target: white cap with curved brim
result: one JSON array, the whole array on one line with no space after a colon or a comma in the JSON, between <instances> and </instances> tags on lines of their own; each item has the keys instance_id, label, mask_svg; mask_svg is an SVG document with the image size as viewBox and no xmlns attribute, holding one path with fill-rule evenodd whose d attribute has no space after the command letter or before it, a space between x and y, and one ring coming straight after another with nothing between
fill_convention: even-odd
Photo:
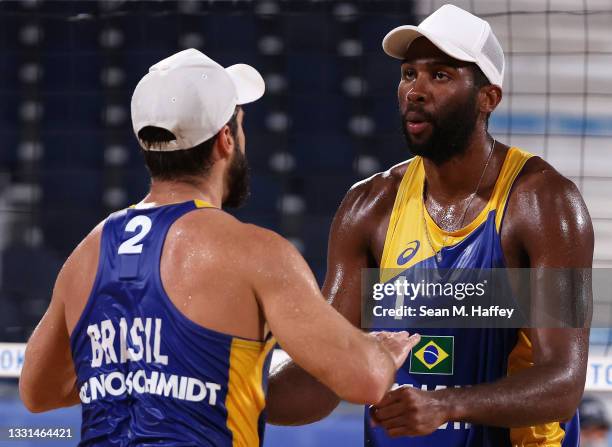
<instances>
[{"instance_id":1,"label":"white cap with curved brim","mask_svg":"<svg viewBox=\"0 0 612 447\"><path fill-rule=\"evenodd\" d=\"M131 113L133 129L137 137L140 130L147 126L160 127L173 133L176 139L153 147L147 147L139 138L139 143L144 150L159 151L170 151L190 149L216 135L231 118L237 106L255 101L261 97L265 90L264 80L256 69L246 64L238 64L225 68L196 49L187 49L171 56L150 67L149 72L140 80L133 94L131 104Z\"/></svg>"},{"instance_id":2,"label":"white cap with curved brim","mask_svg":"<svg viewBox=\"0 0 612 447\"><path fill-rule=\"evenodd\" d=\"M501 87L503 83L505 63L503 50L492 30L488 22L456 6L448 4L441 7L425 19L417 26L408 25L400 26L392 30L384 37L382 45L385 52L392 57L399 59L405 59L406 52L414 40L422 36L426 38L442 51L453 58L463 61L475 63L482 71L490 82Z\"/></svg>"}]
</instances>

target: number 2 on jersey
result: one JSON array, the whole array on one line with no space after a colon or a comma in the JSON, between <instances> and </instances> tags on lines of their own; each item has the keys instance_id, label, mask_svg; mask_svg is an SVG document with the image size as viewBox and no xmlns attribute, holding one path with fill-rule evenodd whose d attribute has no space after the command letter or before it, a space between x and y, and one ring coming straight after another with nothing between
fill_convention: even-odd
<instances>
[{"instance_id":1,"label":"number 2 on jersey","mask_svg":"<svg viewBox=\"0 0 612 447\"><path fill-rule=\"evenodd\" d=\"M139 243L148 233L152 226L152 222L150 218L142 214L131 219L127 224L124 230L131 233L136 232L139 227L140 231L132 237L121 244L118 250L118 254L139 254L142 252L143 244Z\"/></svg>"}]
</instances>

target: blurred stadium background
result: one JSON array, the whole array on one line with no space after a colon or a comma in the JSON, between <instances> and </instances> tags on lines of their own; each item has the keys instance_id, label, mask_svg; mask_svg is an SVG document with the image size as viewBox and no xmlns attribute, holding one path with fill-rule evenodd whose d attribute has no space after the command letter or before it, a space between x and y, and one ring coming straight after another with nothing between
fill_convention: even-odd
<instances>
[{"instance_id":1,"label":"blurred stadium background","mask_svg":"<svg viewBox=\"0 0 612 447\"><path fill-rule=\"evenodd\" d=\"M415 24L445 2L428 0L414 1L300 1L274 0L252 1L84 1L0 0L0 343L0 422L3 432L8 427L71 427L79 433L79 407L30 416L18 400L16 385L25 342L47 306L55 276L70 251L94 225L112 211L139 201L147 189L147 179L131 129L129 104L132 90L151 64L183 48L196 47L224 65L243 62L256 66L266 79L267 93L261 101L246 107L247 154L252 167L252 197L246 207L234 213L240 218L272 229L291 239L304 255L321 282L324 275L328 229L336 207L351 184L409 157L399 129L396 94L400 65L382 52L381 39L390 29L401 24ZM448 0L489 20L506 52L507 68L503 102L491 119L491 131L497 138L543 156L580 187L592 216L596 233L595 266L612 268L612 0ZM328 420L303 428L269 428L265 446L362 445L361 409L343 405ZM587 390L612 403L612 358L608 357L612 336L608 329L593 330ZM72 441L44 445L74 445ZM30 445L13 441L10 445Z\"/></svg>"}]
</instances>

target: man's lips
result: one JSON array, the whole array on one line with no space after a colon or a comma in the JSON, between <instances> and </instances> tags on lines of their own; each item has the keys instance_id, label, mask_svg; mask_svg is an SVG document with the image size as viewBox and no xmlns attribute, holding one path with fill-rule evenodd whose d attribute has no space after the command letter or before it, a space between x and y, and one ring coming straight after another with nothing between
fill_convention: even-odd
<instances>
[{"instance_id":1,"label":"man's lips","mask_svg":"<svg viewBox=\"0 0 612 447\"><path fill-rule=\"evenodd\" d=\"M407 123L408 130L411 134L416 135L423 133L430 125L428 122L424 121L412 121L408 120Z\"/></svg>"},{"instance_id":2,"label":"man's lips","mask_svg":"<svg viewBox=\"0 0 612 447\"><path fill-rule=\"evenodd\" d=\"M422 111L414 110L409 110L404 116L405 121L407 126L407 129L411 134L416 135L421 133L425 131L430 124L427 114Z\"/></svg>"}]
</instances>

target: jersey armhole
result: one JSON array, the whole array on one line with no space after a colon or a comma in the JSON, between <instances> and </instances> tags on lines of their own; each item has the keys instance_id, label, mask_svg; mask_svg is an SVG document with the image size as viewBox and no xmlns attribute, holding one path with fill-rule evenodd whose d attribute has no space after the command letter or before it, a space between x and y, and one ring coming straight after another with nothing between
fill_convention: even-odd
<instances>
[{"instance_id":1,"label":"jersey armhole","mask_svg":"<svg viewBox=\"0 0 612 447\"><path fill-rule=\"evenodd\" d=\"M530 156L521 161L520 165L512 177L510 182L510 186L504 196L501 203L501 216L499 216L499 225L496 221L497 234L501 237L503 226L504 221L506 214L508 203L517 183L523 172L525 166L534 156L530 154Z\"/></svg>"},{"instance_id":2,"label":"jersey armhole","mask_svg":"<svg viewBox=\"0 0 612 447\"><path fill-rule=\"evenodd\" d=\"M100 236L99 247L99 251L95 278L84 308L69 336L71 348L74 352L73 346L75 335L81 331L83 325L93 306L95 293L98 287L102 277L104 245L105 239L105 235L109 227L110 217L105 219Z\"/></svg>"}]
</instances>

